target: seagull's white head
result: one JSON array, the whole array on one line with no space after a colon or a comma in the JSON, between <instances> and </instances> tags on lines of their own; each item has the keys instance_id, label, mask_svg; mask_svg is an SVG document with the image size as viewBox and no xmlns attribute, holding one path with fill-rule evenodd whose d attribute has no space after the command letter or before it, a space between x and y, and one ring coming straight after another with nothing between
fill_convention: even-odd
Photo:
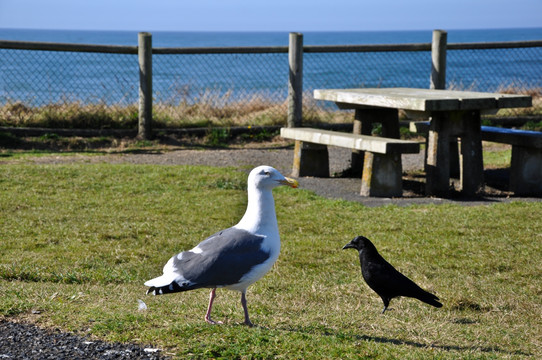
<instances>
[{"instance_id":1,"label":"seagull's white head","mask_svg":"<svg viewBox=\"0 0 542 360\"><path fill-rule=\"evenodd\" d=\"M249 186L253 186L259 189L271 189L278 186L283 185L289 186L293 188L298 188L298 183L296 180L285 177L277 170L271 166L267 166L263 165L255 168L251 171L248 178L248 182Z\"/></svg>"}]
</instances>

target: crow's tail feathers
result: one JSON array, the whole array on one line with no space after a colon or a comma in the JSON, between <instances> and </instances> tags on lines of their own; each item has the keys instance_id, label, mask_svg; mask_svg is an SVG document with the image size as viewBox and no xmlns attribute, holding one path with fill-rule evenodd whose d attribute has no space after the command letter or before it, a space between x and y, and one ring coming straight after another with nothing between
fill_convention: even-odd
<instances>
[{"instance_id":1,"label":"crow's tail feathers","mask_svg":"<svg viewBox=\"0 0 542 360\"><path fill-rule=\"evenodd\" d=\"M424 293L419 293L416 297L417 299L435 307L439 308L443 306L438 300L440 300L437 296L426 291L422 292Z\"/></svg>"}]
</instances>

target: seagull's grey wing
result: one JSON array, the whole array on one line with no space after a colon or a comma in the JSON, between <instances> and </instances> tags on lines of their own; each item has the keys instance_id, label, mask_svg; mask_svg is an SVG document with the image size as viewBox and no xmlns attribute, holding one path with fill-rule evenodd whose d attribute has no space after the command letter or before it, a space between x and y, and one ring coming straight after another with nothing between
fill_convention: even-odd
<instances>
[{"instance_id":1,"label":"seagull's grey wing","mask_svg":"<svg viewBox=\"0 0 542 360\"><path fill-rule=\"evenodd\" d=\"M187 251L176 257L173 264L179 274L196 287L211 287L235 284L255 266L265 262L271 254L261 248L264 237L252 234L244 230L229 228L213 235L203 241L192 251Z\"/></svg>"}]
</instances>

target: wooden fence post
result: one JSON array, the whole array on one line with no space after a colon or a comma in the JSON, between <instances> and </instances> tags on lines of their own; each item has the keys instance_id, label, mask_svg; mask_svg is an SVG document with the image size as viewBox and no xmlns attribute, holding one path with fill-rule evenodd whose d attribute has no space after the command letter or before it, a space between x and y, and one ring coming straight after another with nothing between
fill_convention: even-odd
<instances>
[{"instance_id":1,"label":"wooden fence post","mask_svg":"<svg viewBox=\"0 0 542 360\"><path fill-rule=\"evenodd\" d=\"M445 89L446 85L446 58L447 36L447 32L442 30L433 30L431 57L432 59L431 76L431 80L430 89Z\"/></svg>"},{"instance_id":2,"label":"wooden fence post","mask_svg":"<svg viewBox=\"0 0 542 360\"><path fill-rule=\"evenodd\" d=\"M138 34L138 49L139 71L139 113L138 136L139 138L147 140L152 137L152 55L152 35L149 33L142 32Z\"/></svg>"},{"instance_id":3,"label":"wooden fence post","mask_svg":"<svg viewBox=\"0 0 542 360\"><path fill-rule=\"evenodd\" d=\"M431 52L432 63L431 72L431 82L430 87L431 89L444 90L446 87L446 65L447 43L447 32L443 30L434 30L433 32ZM457 138L451 138L450 141L449 151L450 163L450 176L456 178L460 176L460 167L458 141ZM429 141L428 139L427 145L429 145Z\"/></svg>"},{"instance_id":4,"label":"wooden fence post","mask_svg":"<svg viewBox=\"0 0 542 360\"><path fill-rule=\"evenodd\" d=\"M299 127L302 123L302 103L303 81L303 34L299 33L289 33L289 72L288 95L288 104L287 127Z\"/></svg>"}]
</instances>

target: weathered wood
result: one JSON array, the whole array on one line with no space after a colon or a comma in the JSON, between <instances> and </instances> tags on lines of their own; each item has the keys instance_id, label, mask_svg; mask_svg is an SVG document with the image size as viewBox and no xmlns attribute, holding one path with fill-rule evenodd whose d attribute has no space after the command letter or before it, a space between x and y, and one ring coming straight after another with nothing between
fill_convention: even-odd
<instances>
[{"instance_id":1,"label":"weathered wood","mask_svg":"<svg viewBox=\"0 0 542 360\"><path fill-rule=\"evenodd\" d=\"M181 47L183 48L163 47L153 48L153 54L251 54L258 53L256 54L277 53L288 53L288 46L255 46L251 47Z\"/></svg>"},{"instance_id":2,"label":"weathered wood","mask_svg":"<svg viewBox=\"0 0 542 360\"><path fill-rule=\"evenodd\" d=\"M517 107L532 107L532 100L531 96L524 95L489 93L446 90L440 90L405 88L362 88L358 89L336 89L314 90L314 99L333 101L349 108L383 107L426 112L439 111L472 110L493 109Z\"/></svg>"},{"instance_id":3,"label":"weathered wood","mask_svg":"<svg viewBox=\"0 0 542 360\"><path fill-rule=\"evenodd\" d=\"M409 44L378 44L356 45L312 45L304 47L304 53L335 53L339 52L343 53L352 52L405 52L426 51L430 51L431 47L431 43L413 43Z\"/></svg>"},{"instance_id":4,"label":"weathered wood","mask_svg":"<svg viewBox=\"0 0 542 360\"><path fill-rule=\"evenodd\" d=\"M311 128L281 128L281 136L285 138L329 146L334 146L372 152L381 154L400 153L418 153L420 148L419 142L413 141L372 136L337 132Z\"/></svg>"},{"instance_id":5,"label":"weathered wood","mask_svg":"<svg viewBox=\"0 0 542 360\"><path fill-rule=\"evenodd\" d=\"M351 158L351 162L349 171L353 177L361 177L363 172L365 152L356 149L352 149ZM372 130L367 126L363 127L363 121L362 123L363 114L356 108L353 123L353 129L352 133L358 135L370 135Z\"/></svg>"},{"instance_id":6,"label":"weathered wood","mask_svg":"<svg viewBox=\"0 0 542 360\"><path fill-rule=\"evenodd\" d=\"M512 145L512 153L510 169L509 190L516 195L521 195L538 196L542 195L542 132L501 128L486 126L481 126L482 139L488 141L508 144Z\"/></svg>"},{"instance_id":7,"label":"weathered wood","mask_svg":"<svg viewBox=\"0 0 542 360\"><path fill-rule=\"evenodd\" d=\"M361 196L383 196L390 197L402 195L402 170L401 153L419 153L419 143L414 141L376 137L358 134L342 133L311 128L281 128L281 137L295 140L294 160L292 176L314 176L325 177L329 176L329 164L327 148L328 145L348 148L360 151L365 151L363 165L362 183L360 192Z\"/></svg>"},{"instance_id":8,"label":"weathered wood","mask_svg":"<svg viewBox=\"0 0 542 360\"><path fill-rule=\"evenodd\" d=\"M460 149L460 172L461 190L468 195L475 195L480 193L484 188L483 158L481 134L480 125L481 127L480 112L469 111L456 114L462 118L457 120L463 125L461 131L457 133L461 135Z\"/></svg>"},{"instance_id":9,"label":"weathered wood","mask_svg":"<svg viewBox=\"0 0 542 360\"><path fill-rule=\"evenodd\" d=\"M448 128L446 127L447 113L439 113L431 120L427 142L426 171L427 175L426 186L426 194L430 196L448 196L449 192L450 167L449 162L449 151L450 133Z\"/></svg>"},{"instance_id":10,"label":"weathered wood","mask_svg":"<svg viewBox=\"0 0 542 360\"><path fill-rule=\"evenodd\" d=\"M451 147L450 143L457 138L461 139L460 169L459 173L460 181L460 190L466 195L477 195L483 188L483 173L482 148L480 130L480 115L478 111L457 111L453 112L434 112L429 127L429 132L427 142L426 170L427 174L426 191L427 195L445 196L449 195L452 166ZM455 143L453 150L458 149Z\"/></svg>"},{"instance_id":11,"label":"weathered wood","mask_svg":"<svg viewBox=\"0 0 542 360\"><path fill-rule=\"evenodd\" d=\"M324 177L329 177L329 158L327 146L299 141L295 141L294 156L292 171L292 176L297 177L305 176Z\"/></svg>"},{"instance_id":12,"label":"weathered wood","mask_svg":"<svg viewBox=\"0 0 542 360\"><path fill-rule=\"evenodd\" d=\"M487 126L480 126L481 131L480 135L482 140L491 142L502 143L512 145L512 158L510 169L509 191L513 192L516 195L526 195L537 196L542 195L542 132L502 128ZM428 134L429 122L412 122L411 127L412 131L424 134ZM465 177L470 176L465 166L463 166L461 177ZM463 148L462 153L472 151L467 148ZM480 158L474 161L481 162Z\"/></svg>"},{"instance_id":13,"label":"weathered wood","mask_svg":"<svg viewBox=\"0 0 542 360\"><path fill-rule=\"evenodd\" d=\"M381 136L389 138L400 138L400 128L398 118L398 109L374 108L356 108L355 111L353 132L354 134L371 135L374 124L381 124L382 128ZM358 150L353 150L351 160L351 167L350 172L352 176L361 176L364 166L365 152Z\"/></svg>"},{"instance_id":14,"label":"weathered wood","mask_svg":"<svg viewBox=\"0 0 542 360\"><path fill-rule=\"evenodd\" d=\"M303 35L299 33L290 33L289 40L289 71L288 94L288 106L287 123L289 127L301 126L302 120L302 103L303 81Z\"/></svg>"},{"instance_id":15,"label":"weathered wood","mask_svg":"<svg viewBox=\"0 0 542 360\"><path fill-rule=\"evenodd\" d=\"M519 48L523 48L542 47L542 40L532 40L530 41L519 41L497 42L487 42L465 43L451 43L447 45L448 50L470 50L477 49L475 50L494 49L504 49Z\"/></svg>"},{"instance_id":16,"label":"weathered wood","mask_svg":"<svg viewBox=\"0 0 542 360\"><path fill-rule=\"evenodd\" d=\"M0 48L5 49L12 49L79 52L115 53L132 54L137 54L137 46L78 44L74 44L43 42L33 42L4 40L0 40ZM304 53L367 52L398 52L431 51L431 43L417 43L415 44L379 44L357 45L322 45L304 46ZM153 54L218 54L222 53L226 54L243 53L288 53L288 46L257 46L255 47L164 47L153 48ZM448 43L447 50L493 49L529 48L542 46L542 41L538 40L531 41L491 42L463 43Z\"/></svg>"},{"instance_id":17,"label":"weathered wood","mask_svg":"<svg viewBox=\"0 0 542 360\"><path fill-rule=\"evenodd\" d=\"M440 30L433 30L432 46L431 55L432 62L430 84L431 89L446 89L446 56L447 36L447 32Z\"/></svg>"},{"instance_id":18,"label":"weathered wood","mask_svg":"<svg viewBox=\"0 0 542 360\"><path fill-rule=\"evenodd\" d=\"M386 197L397 197L402 196L402 167L401 154L397 153L386 155L368 152L365 152L364 167L360 195L363 196Z\"/></svg>"},{"instance_id":19,"label":"weathered wood","mask_svg":"<svg viewBox=\"0 0 542 360\"><path fill-rule=\"evenodd\" d=\"M514 145L512 147L512 154L509 188L515 195L542 196L542 150L535 148L531 148Z\"/></svg>"},{"instance_id":20,"label":"weathered wood","mask_svg":"<svg viewBox=\"0 0 542 360\"><path fill-rule=\"evenodd\" d=\"M152 136L152 74L152 35L149 33L139 33L138 38L139 50L138 54L140 79L139 84L139 114L138 137L144 139L150 139Z\"/></svg>"},{"instance_id":21,"label":"weathered wood","mask_svg":"<svg viewBox=\"0 0 542 360\"><path fill-rule=\"evenodd\" d=\"M14 41L0 40L0 49L12 49L27 50L48 51L71 52L105 53L128 54L137 54L138 50L137 46L104 45L82 44L53 43L49 42L36 42Z\"/></svg>"},{"instance_id":22,"label":"weathered wood","mask_svg":"<svg viewBox=\"0 0 542 360\"><path fill-rule=\"evenodd\" d=\"M363 88L361 89L337 89L315 90L314 95L315 99L333 101L341 108L349 108L364 111L371 108L387 108L408 110L420 113L426 113L432 119L427 142L426 171L427 180L426 185L427 195L447 196L450 190L451 162L450 142L458 138L462 139L462 154L460 175L461 187L462 192L467 195L473 195L479 192L483 185L483 171L480 128L480 111L514 107L527 107L533 105L531 96L505 94L429 89L397 88ZM456 151L457 145L451 148Z\"/></svg>"},{"instance_id":23,"label":"weathered wood","mask_svg":"<svg viewBox=\"0 0 542 360\"><path fill-rule=\"evenodd\" d=\"M460 168L459 149L457 139L452 137L450 141L450 176L456 178L460 177ZM423 136L427 137L429 129L429 121L417 121L409 123L409 128L411 132L420 134ZM424 166L424 170L428 169L427 168L427 157L425 157ZM428 149L428 146L425 147ZM427 140L426 143L427 146Z\"/></svg>"}]
</instances>

